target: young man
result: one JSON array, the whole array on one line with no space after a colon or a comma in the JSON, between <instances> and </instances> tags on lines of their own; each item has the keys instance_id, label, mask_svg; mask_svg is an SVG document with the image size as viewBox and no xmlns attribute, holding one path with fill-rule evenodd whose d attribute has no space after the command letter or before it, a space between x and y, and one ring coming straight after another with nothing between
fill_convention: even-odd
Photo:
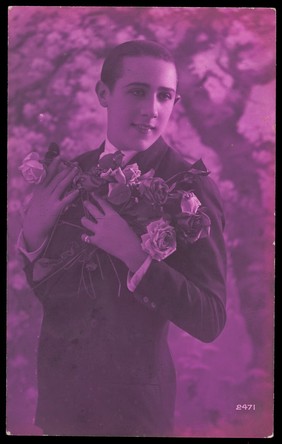
<instances>
[{"instance_id":1,"label":"young man","mask_svg":"<svg viewBox=\"0 0 282 444\"><path fill-rule=\"evenodd\" d=\"M192 190L206 209L211 221L211 235L184 248L179 248L164 260L156 261L142 248L140 239L127 222L104 200L97 198L96 203L88 201L72 206L78 199L78 191L63 194L78 172L75 168L60 168L61 160L58 156L50 165L45 180L37 186L24 220L21 249L26 258L25 272L35 293L42 303L44 313L38 351L38 400L36 423L48 435L153 436L169 436L173 434L173 419L176 384L175 373L167 342L169 320L199 340L206 342L214 340L223 329L225 322L225 250L223 236L223 214L216 186L208 176L200 177ZM166 179L191 167L160 137L178 100L176 67L171 54L158 43L147 41L130 41L118 46L112 50L104 63L96 91L101 105L107 109L108 124L106 141L97 150L86 153L76 159L83 170L88 170L106 154L120 150L124 153L123 164L136 162L143 173L154 167L157 176ZM75 258L75 244L85 246L85 242L99 251L99 273L95 267L85 269L83 261L69 261L59 273L42 274L42 268L52 265L54 269L59 268L66 258ZM69 208L61 219L60 215L67 204Z\"/></svg>"}]
</instances>

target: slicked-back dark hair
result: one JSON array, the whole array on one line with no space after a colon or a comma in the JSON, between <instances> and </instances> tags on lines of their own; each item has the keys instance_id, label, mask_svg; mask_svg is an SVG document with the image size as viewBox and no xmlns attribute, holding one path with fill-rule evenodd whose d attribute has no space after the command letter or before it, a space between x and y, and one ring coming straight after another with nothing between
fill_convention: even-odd
<instances>
[{"instance_id":1,"label":"slicked-back dark hair","mask_svg":"<svg viewBox=\"0 0 282 444\"><path fill-rule=\"evenodd\" d=\"M155 41L145 40L132 40L123 43L113 48L107 56L103 64L101 74L101 80L108 86L111 91L114 87L115 83L122 75L123 71L123 58L128 57L149 56L169 62L173 63L176 66L174 58L170 51L165 47Z\"/></svg>"}]
</instances>

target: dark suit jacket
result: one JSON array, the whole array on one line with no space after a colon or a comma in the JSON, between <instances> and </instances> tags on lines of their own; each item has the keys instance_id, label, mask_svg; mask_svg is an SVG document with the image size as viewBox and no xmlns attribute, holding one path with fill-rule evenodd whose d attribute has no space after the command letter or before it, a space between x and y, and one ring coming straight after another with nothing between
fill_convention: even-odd
<instances>
[{"instance_id":1,"label":"dark suit jacket","mask_svg":"<svg viewBox=\"0 0 282 444\"><path fill-rule=\"evenodd\" d=\"M213 341L223 329L225 322L225 250L223 236L223 213L217 188L211 178L202 176L193 189L211 219L211 230L210 237L202 239L186 248L182 247L162 262L153 261L133 295L127 288L126 283L128 269L122 262L100 251L98 263L84 258L70 262L75 255L77 246L86 247L80 240L81 230L64 222L71 221L79 225L83 207L70 208L54 231L52 239L42 256L53 260L55 272L48 278L34 283L33 272L37 262L26 264L25 270L31 286L42 304L44 313L38 351L38 401L36 423L50 434L66 435L169 436L172 429L175 395L175 372L167 342L167 334L169 321L200 340L206 342ZM179 171L185 171L189 165L160 138L156 143L144 152L137 154L129 163L137 162L142 172L154 167L157 176L167 179ZM97 150L83 154L78 159L82 168L87 169L98 161L102 146ZM121 289L118 297L119 278ZM114 272L113 263L119 277ZM62 263L67 265L60 269Z\"/></svg>"}]
</instances>

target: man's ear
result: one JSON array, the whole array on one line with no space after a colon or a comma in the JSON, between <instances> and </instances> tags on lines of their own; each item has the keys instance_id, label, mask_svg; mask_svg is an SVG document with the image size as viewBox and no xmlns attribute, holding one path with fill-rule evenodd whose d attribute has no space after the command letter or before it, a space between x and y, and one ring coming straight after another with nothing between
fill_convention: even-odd
<instances>
[{"instance_id":1,"label":"man's ear","mask_svg":"<svg viewBox=\"0 0 282 444\"><path fill-rule=\"evenodd\" d=\"M105 83L100 80L99 80L96 85L95 90L101 106L106 107L108 106L108 100L109 94L110 92L108 87Z\"/></svg>"},{"instance_id":2,"label":"man's ear","mask_svg":"<svg viewBox=\"0 0 282 444\"><path fill-rule=\"evenodd\" d=\"M177 94L174 101L174 105L180 101L181 100L181 96L178 94Z\"/></svg>"}]
</instances>

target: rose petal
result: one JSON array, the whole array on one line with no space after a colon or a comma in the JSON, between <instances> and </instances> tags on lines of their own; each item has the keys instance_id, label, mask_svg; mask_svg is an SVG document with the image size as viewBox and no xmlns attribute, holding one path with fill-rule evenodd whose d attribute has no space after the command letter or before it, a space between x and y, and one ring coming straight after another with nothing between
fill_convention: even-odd
<instances>
[{"instance_id":1,"label":"rose petal","mask_svg":"<svg viewBox=\"0 0 282 444\"><path fill-rule=\"evenodd\" d=\"M107 180L107 179L111 178L112 172L113 171L110 167L107 171L103 172L101 172L100 177Z\"/></svg>"},{"instance_id":2,"label":"rose petal","mask_svg":"<svg viewBox=\"0 0 282 444\"><path fill-rule=\"evenodd\" d=\"M119 205L124 203L128 201L130 199L131 193L129 188L127 185L118 183L109 183L108 201L115 205Z\"/></svg>"},{"instance_id":3,"label":"rose petal","mask_svg":"<svg viewBox=\"0 0 282 444\"><path fill-rule=\"evenodd\" d=\"M145 235L142 236L142 248L154 259L159 261L164 259L174 252L176 249L176 237L174 229L167 221L162 218L161 219L154 221L147 225L147 236Z\"/></svg>"},{"instance_id":4,"label":"rose petal","mask_svg":"<svg viewBox=\"0 0 282 444\"><path fill-rule=\"evenodd\" d=\"M140 180L150 179L154 176L155 172L155 171L153 168L151 169L147 172L143 174L140 178Z\"/></svg>"},{"instance_id":5,"label":"rose petal","mask_svg":"<svg viewBox=\"0 0 282 444\"><path fill-rule=\"evenodd\" d=\"M182 194L181 205L181 209L183 213L196 213L201 205L201 203L198 198L197 198L193 192L185 192L183 193Z\"/></svg>"},{"instance_id":6,"label":"rose petal","mask_svg":"<svg viewBox=\"0 0 282 444\"><path fill-rule=\"evenodd\" d=\"M112 175L117 182L121 184L126 184L126 179L124 174L120 167L116 168L118 169L113 170Z\"/></svg>"},{"instance_id":7,"label":"rose petal","mask_svg":"<svg viewBox=\"0 0 282 444\"><path fill-rule=\"evenodd\" d=\"M29 160L39 160L40 157L38 153L36 152L32 152L30 153L24 158L23 163Z\"/></svg>"},{"instance_id":8,"label":"rose petal","mask_svg":"<svg viewBox=\"0 0 282 444\"><path fill-rule=\"evenodd\" d=\"M137 163L135 163L133 164L127 165L123 170L124 176L125 174L126 181L131 183L136 181L140 176L141 175L141 171L140 171Z\"/></svg>"}]
</instances>

